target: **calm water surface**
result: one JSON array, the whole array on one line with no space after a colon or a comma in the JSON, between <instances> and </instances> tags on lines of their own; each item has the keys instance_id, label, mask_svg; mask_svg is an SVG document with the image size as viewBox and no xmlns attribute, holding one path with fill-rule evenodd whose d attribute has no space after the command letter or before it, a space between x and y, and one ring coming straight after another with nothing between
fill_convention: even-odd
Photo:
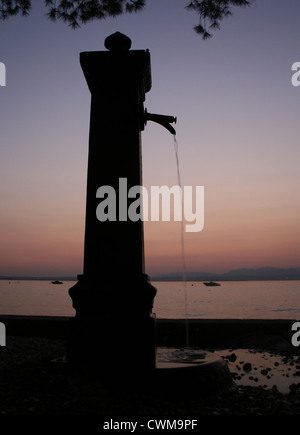
<instances>
[{"instance_id":1,"label":"calm water surface","mask_svg":"<svg viewBox=\"0 0 300 435\"><path fill-rule=\"evenodd\" d=\"M300 320L300 281L230 281L221 283L220 287L207 287L201 282L151 282L158 289L153 311L157 318L225 318L248 319L254 318L261 319L285 319ZM68 291L76 282L66 281L61 285L54 285L47 281L40 281L36 280L30 281L0 280L0 314L31 315L69 316L75 315Z\"/></svg>"}]
</instances>

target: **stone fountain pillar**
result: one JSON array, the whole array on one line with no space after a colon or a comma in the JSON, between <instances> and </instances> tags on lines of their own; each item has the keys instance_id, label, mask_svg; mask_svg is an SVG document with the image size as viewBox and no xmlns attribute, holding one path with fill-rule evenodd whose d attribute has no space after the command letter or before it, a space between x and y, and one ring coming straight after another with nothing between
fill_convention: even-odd
<instances>
[{"instance_id":1,"label":"stone fountain pillar","mask_svg":"<svg viewBox=\"0 0 300 435\"><path fill-rule=\"evenodd\" d=\"M71 365L85 369L93 369L105 375L124 373L128 376L142 376L155 368L155 344L154 335L155 321L151 311L156 290L150 283L144 268L143 224L142 220L130 221L127 211L131 202L137 200L126 197L131 186L142 186L141 135L145 122L143 105L145 94L151 89L150 52L143 50L130 50L131 42L128 37L118 32L105 39L106 51L86 52L80 53L80 61L91 95L90 129L87 184L84 265L83 275L78 275L78 282L69 291L76 314L71 320L70 335L67 352L68 359ZM101 202L102 212L100 220L95 211ZM102 192L97 190L102 186L106 186ZM103 194L106 188L111 194Z\"/></svg>"}]
</instances>

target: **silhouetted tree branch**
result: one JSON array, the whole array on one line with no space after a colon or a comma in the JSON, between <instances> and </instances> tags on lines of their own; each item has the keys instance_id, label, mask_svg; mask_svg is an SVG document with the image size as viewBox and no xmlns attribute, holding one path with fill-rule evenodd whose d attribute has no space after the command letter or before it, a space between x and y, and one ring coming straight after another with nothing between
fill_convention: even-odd
<instances>
[{"instance_id":1,"label":"silhouetted tree branch","mask_svg":"<svg viewBox=\"0 0 300 435\"><path fill-rule=\"evenodd\" d=\"M0 3L0 15L1 19L6 19L10 17L21 13L22 16L28 15L31 8L31 0L1 0Z\"/></svg>"},{"instance_id":2,"label":"silhouetted tree branch","mask_svg":"<svg viewBox=\"0 0 300 435\"><path fill-rule=\"evenodd\" d=\"M76 28L83 24L96 19L104 19L108 17L113 17L127 12L129 13L141 11L145 6L147 0L49 0L44 0L47 11L47 17L54 21L61 20L69 24L72 28ZM196 11L199 16L199 24L193 28L197 33L202 35L204 40L212 36L211 31L220 28L220 21L225 17L231 15L231 6L248 6L255 0L191 0L185 9ZM17 14L28 15L31 9L31 0L0 0L0 19L6 19Z\"/></svg>"},{"instance_id":3,"label":"silhouetted tree branch","mask_svg":"<svg viewBox=\"0 0 300 435\"><path fill-rule=\"evenodd\" d=\"M199 15L199 24L193 27L197 33L202 35L203 39L209 38L213 35L209 32L212 30L220 29L220 22L223 18L228 16L232 14L230 7L233 6L249 6L254 0L201 0L203 1L196 0L192 0L186 7L187 10L192 10L196 11Z\"/></svg>"}]
</instances>

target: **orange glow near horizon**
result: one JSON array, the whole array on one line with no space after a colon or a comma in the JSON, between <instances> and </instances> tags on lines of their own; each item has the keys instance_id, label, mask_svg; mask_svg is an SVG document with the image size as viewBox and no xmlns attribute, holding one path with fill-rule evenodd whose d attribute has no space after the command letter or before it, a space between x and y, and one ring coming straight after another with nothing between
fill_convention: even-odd
<instances>
[{"instance_id":1,"label":"orange glow near horizon","mask_svg":"<svg viewBox=\"0 0 300 435\"><path fill-rule=\"evenodd\" d=\"M177 117L176 138L178 143L181 181L183 186L205 186L204 229L197 233L184 233L184 248L186 271L225 272L232 269L270 266L286 268L300 267L299 122L299 105L300 87L294 87L291 82L293 62L300 62L298 21L300 4L294 0L287 9L283 0L273 0L274 6L270 15L270 2L257 2L256 7L234 9L234 14L210 40L204 41L192 29L195 17L185 13L181 1L167 0L163 2L148 2L143 14L128 14L101 22L94 22L74 32L61 23L55 25L44 17L43 1L36 4L28 18L15 17L0 24L0 39L6 42L1 49L1 60L6 66L6 86L0 86L1 130L0 189L0 276L75 276L82 273L85 220L85 204L90 108L90 94L79 61L79 52L103 50L104 38L118 30L132 38L132 50L149 49L151 54L152 88L146 95L145 106L150 113L159 113ZM168 131L158 124L148 121L142 134L142 155L143 183L145 187L166 185L170 187L178 184L173 138ZM181 222L148 222L144 223L146 272L151 276L182 270ZM153 33L153 21L157 25Z\"/></svg>"}]
</instances>

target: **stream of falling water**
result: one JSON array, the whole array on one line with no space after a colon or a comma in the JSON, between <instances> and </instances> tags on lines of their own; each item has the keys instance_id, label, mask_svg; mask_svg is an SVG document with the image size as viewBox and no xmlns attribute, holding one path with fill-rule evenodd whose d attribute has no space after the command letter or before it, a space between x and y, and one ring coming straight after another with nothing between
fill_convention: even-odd
<instances>
[{"instance_id":1,"label":"stream of falling water","mask_svg":"<svg viewBox=\"0 0 300 435\"><path fill-rule=\"evenodd\" d=\"M189 325L187 317L188 310L187 309L187 296L186 273L185 254L184 231L184 219L183 196L183 192L181 180L179 160L178 145L175 133L173 136L174 142L174 146L176 162L177 172L178 185L180 186L181 198L181 235L180 233L181 239L181 253L182 273L182 277L184 292L185 316L185 323L186 343L186 347L189 347Z\"/></svg>"}]
</instances>

